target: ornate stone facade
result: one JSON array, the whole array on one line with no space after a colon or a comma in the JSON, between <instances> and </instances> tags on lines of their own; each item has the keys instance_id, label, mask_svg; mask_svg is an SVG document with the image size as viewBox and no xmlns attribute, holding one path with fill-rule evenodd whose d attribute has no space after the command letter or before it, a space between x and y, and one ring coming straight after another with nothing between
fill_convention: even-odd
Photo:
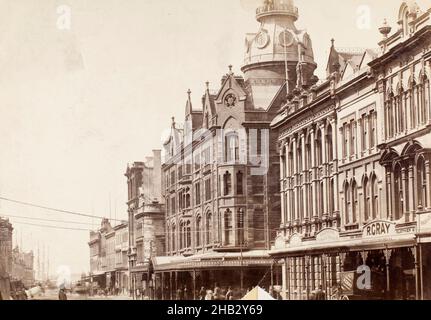
<instances>
[{"instance_id":1,"label":"ornate stone facade","mask_svg":"<svg viewBox=\"0 0 431 320\"><path fill-rule=\"evenodd\" d=\"M429 299L431 287L429 279L431 248L428 244L428 223L431 212L430 194L430 140L431 126L430 79L431 9L422 12L414 2L406 2L400 8L398 29L394 34L386 22L380 30L384 38L379 44L380 50L347 51L336 49L333 40L328 61L326 81L308 89L303 87L292 95L272 124L272 128L280 131L282 207L282 224L272 255L283 263L283 290L286 299L309 299L321 286L327 297L338 298L344 287L346 297L401 299ZM372 272L372 288L367 291L355 287L347 292L345 286L349 278L354 284L359 268Z\"/></svg>"}]
</instances>

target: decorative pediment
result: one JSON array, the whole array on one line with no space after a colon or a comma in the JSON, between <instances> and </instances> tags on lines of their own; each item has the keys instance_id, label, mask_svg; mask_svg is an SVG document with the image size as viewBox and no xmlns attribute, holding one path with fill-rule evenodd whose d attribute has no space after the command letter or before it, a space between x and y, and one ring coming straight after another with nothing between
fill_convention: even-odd
<instances>
[{"instance_id":1,"label":"decorative pediment","mask_svg":"<svg viewBox=\"0 0 431 320\"><path fill-rule=\"evenodd\" d=\"M292 235L289 240L289 247L294 247L301 246L302 244L302 236L300 234L296 233Z\"/></svg>"}]
</instances>

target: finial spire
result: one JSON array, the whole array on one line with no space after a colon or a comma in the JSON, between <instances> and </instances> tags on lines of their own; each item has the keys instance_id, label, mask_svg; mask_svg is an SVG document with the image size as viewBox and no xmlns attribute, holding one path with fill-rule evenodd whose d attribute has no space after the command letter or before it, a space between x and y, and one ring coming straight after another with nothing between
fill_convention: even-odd
<instances>
[{"instance_id":1,"label":"finial spire","mask_svg":"<svg viewBox=\"0 0 431 320\"><path fill-rule=\"evenodd\" d=\"M176 124L175 121L175 117L173 117L171 118L172 122L172 128L175 128Z\"/></svg>"},{"instance_id":2,"label":"finial spire","mask_svg":"<svg viewBox=\"0 0 431 320\"><path fill-rule=\"evenodd\" d=\"M191 97L191 91L192 90L188 89L187 93L188 95L189 100Z\"/></svg>"},{"instance_id":3,"label":"finial spire","mask_svg":"<svg viewBox=\"0 0 431 320\"><path fill-rule=\"evenodd\" d=\"M332 47L334 47L335 41L334 37L333 39L332 37L331 42Z\"/></svg>"},{"instance_id":4,"label":"finial spire","mask_svg":"<svg viewBox=\"0 0 431 320\"><path fill-rule=\"evenodd\" d=\"M209 81L207 81L205 82L206 88L206 90L209 90Z\"/></svg>"},{"instance_id":5,"label":"finial spire","mask_svg":"<svg viewBox=\"0 0 431 320\"><path fill-rule=\"evenodd\" d=\"M232 75L234 74L232 70L233 66L231 65L229 65L229 74Z\"/></svg>"}]
</instances>

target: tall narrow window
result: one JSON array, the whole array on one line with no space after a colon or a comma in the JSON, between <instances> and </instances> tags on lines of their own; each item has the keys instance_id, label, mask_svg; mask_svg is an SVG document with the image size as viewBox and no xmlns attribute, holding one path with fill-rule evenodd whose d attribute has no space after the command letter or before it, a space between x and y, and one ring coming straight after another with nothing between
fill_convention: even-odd
<instances>
[{"instance_id":1,"label":"tall narrow window","mask_svg":"<svg viewBox=\"0 0 431 320\"><path fill-rule=\"evenodd\" d=\"M370 148L374 148L376 146L377 134L376 128L377 118L377 114L375 111L371 111L369 118L370 120Z\"/></svg>"},{"instance_id":2,"label":"tall narrow window","mask_svg":"<svg viewBox=\"0 0 431 320\"><path fill-rule=\"evenodd\" d=\"M174 223L172 226L171 236L172 242L172 250L173 252L177 251L177 245L176 236L177 238L176 230L176 226Z\"/></svg>"},{"instance_id":3,"label":"tall narrow window","mask_svg":"<svg viewBox=\"0 0 431 320\"><path fill-rule=\"evenodd\" d=\"M372 189L372 218L376 220L379 215L379 197L378 180L376 176L374 174L371 181Z\"/></svg>"},{"instance_id":4,"label":"tall narrow window","mask_svg":"<svg viewBox=\"0 0 431 320\"><path fill-rule=\"evenodd\" d=\"M310 134L307 139L306 146L306 170L310 170L312 167L312 154L311 145L311 141Z\"/></svg>"},{"instance_id":5,"label":"tall narrow window","mask_svg":"<svg viewBox=\"0 0 431 320\"><path fill-rule=\"evenodd\" d=\"M200 182L199 182L195 184L195 196L196 202L195 200L195 205L200 205L201 203L201 197L200 184L201 186Z\"/></svg>"},{"instance_id":6,"label":"tall narrow window","mask_svg":"<svg viewBox=\"0 0 431 320\"><path fill-rule=\"evenodd\" d=\"M206 245L210 245L212 242L212 215L211 213L207 213L206 217L205 226L205 232L206 234L205 239L205 243Z\"/></svg>"},{"instance_id":7,"label":"tall narrow window","mask_svg":"<svg viewBox=\"0 0 431 320\"><path fill-rule=\"evenodd\" d=\"M192 244L191 237L191 223L189 220L186 225L186 248L191 248Z\"/></svg>"},{"instance_id":8,"label":"tall narrow window","mask_svg":"<svg viewBox=\"0 0 431 320\"><path fill-rule=\"evenodd\" d=\"M394 209L393 216L395 220L399 220L404 214L403 201L404 196L403 191L402 170L400 164L397 164L394 169L394 191L395 197L394 201L395 205Z\"/></svg>"},{"instance_id":9,"label":"tall narrow window","mask_svg":"<svg viewBox=\"0 0 431 320\"><path fill-rule=\"evenodd\" d=\"M358 206L358 190L356 182L354 181L352 184L352 223L356 223L357 222Z\"/></svg>"},{"instance_id":10,"label":"tall narrow window","mask_svg":"<svg viewBox=\"0 0 431 320\"><path fill-rule=\"evenodd\" d=\"M344 188L344 211L345 216L346 224L350 224L351 222L350 216L351 200L351 194L349 186L349 185L346 181Z\"/></svg>"},{"instance_id":11,"label":"tall narrow window","mask_svg":"<svg viewBox=\"0 0 431 320\"><path fill-rule=\"evenodd\" d=\"M224 216L224 239L225 245L230 245L232 240L233 231L232 220L232 213L229 209L225 211Z\"/></svg>"},{"instance_id":12,"label":"tall narrow window","mask_svg":"<svg viewBox=\"0 0 431 320\"><path fill-rule=\"evenodd\" d=\"M333 126L329 125L327 131L328 129L327 139L326 137L327 144L326 142L327 148L327 158L328 162L332 162L334 158L333 151L333 138L332 127Z\"/></svg>"},{"instance_id":13,"label":"tall narrow window","mask_svg":"<svg viewBox=\"0 0 431 320\"><path fill-rule=\"evenodd\" d=\"M225 196L230 195L232 187L231 175L227 170L226 173L224 175L224 194Z\"/></svg>"},{"instance_id":14,"label":"tall narrow window","mask_svg":"<svg viewBox=\"0 0 431 320\"><path fill-rule=\"evenodd\" d=\"M297 151L297 173L301 173L303 170L303 156L302 151L303 153L302 146L302 139L299 139Z\"/></svg>"},{"instance_id":15,"label":"tall narrow window","mask_svg":"<svg viewBox=\"0 0 431 320\"><path fill-rule=\"evenodd\" d=\"M350 124L350 156L354 156L356 153L356 125L354 121L352 120Z\"/></svg>"},{"instance_id":16,"label":"tall narrow window","mask_svg":"<svg viewBox=\"0 0 431 320\"><path fill-rule=\"evenodd\" d=\"M229 133L225 138L225 142L226 162L240 161L239 160L239 138L237 133Z\"/></svg>"},{"instance_id":17,"label":"tall narrow window","mask_svg":"<svg viewBox=\"0 0 431 320\"><path fill-rule=\"evenodd\" d=\"M418 203L419 209L425 209L427 206L427 178L425 162L423 157L420 157L417 162L417 173L418 189L417 187L418 193Z\"/></svg>"},{"instance_id":18,"label":"tall narrow window","mask_svg":"<svg viewBox=\"0 0 431 320\"><path fill-rule=\"evenodd\" d=\"M289 172L289 176L293 176L294 174L294 168L293 153L292 148L290 148L290 150L288 156L288 164ZM294 146L291 143L291 147Z\"/></svg>"},{"instance_id":19,"label":"tall narrow window","mask_svg":"<svg viewBox=\"0 0 431 320\"><path fill-rule=\"evenodd\" d=\"M319 214L322 215L325 213L324 210L324 196L325 198L324 191L324 183L322 180L319 184Z\"/></svg>"},{"instance_id":20,"label":"tall narrow window","mask_svg":"<svg viewBox=\"0 0 431 320\"><path fill-rule=\"evenodd\" d=\"M367 145L368 141L368 118L366 115L362 115L364 116L361 119L361 123L362 141L362 151L366 151L368 147Z\"/></svg>"},{"instance_id":21,"label":"tall narrow window","mask_svg":"<svg viewBox=\"0 0 431 320\"><path fill-rule=\"evenodd\" d=\"M185 206L186 208L190 208L191 206L191 200L190 189L188 186L185 191Z\"/></svg>"},{"instance_id":22,"label":"tall narrow window","mask_svg":"<svg viewBox=\"0 0 431 320\"><path fill-rule=\"evenodd\" d=\"M211 186L211 178L209 178L205 180L205 200L208 201L212 199Z\"/></svg>"},{"instance_id":23,"label":"tall narrow window","mask_svg":"<svg viewBox=\"0 0 431 320\"><path fill-rule=\"evenodd\" d=\"M201 216L198 216L196 219L196 246L199 247L202 245L201 233L202 225L202 220Z\"/></svg>"},{"instance_id":24,"label":"tall narrow window","mask_svg":"<svg viewBox=\"0 0 431 320\"><path fill-rule=\"evenodd\" d=\"M430 98L431 100L430 82L427 76L425 76L423 81L424 83L424 103L425 117L425 121L427 121L431 120L430 118L431 114L431 103Z\"/></svg>"},{"instance_id":25,"label":"tall narrow window","mask_svg":"<svg viewBox=\"0 0 431 320\"><path fill-rule=\"evenodd\" d=\"M370 209L371 199L370 199L369 182L367 176L364 180L363 184L363 188L364 206L364 221L367 222L370 218Z\"/></svg>"},{"instance_id":26,"label":"tall narrow window","mask_svg":"<svg viewBox=\"0 0 431 320\"><path fill-rule=\"evenodd\" d=\"M335 211L335 196L334 183L334 179L332 179L330 180L329 191L329 207L330 213L334 213Z\"/></svg>"},{"instance_id":27,"label":"tall narrow window","mask_svg":"<svg viewBox=\"0 0 431 320\"><path fill-rule=\"evenodd\" d=\"M319 129L317 129L317 134L315 144L315 152L317 165L319 166L322 164L323 158L322 154L323 150L322 145L322 137L321 130Z\"/></svg>"},{"instance_id":28,"label":"tall narrow window","mask_svg":"<svg viewBox=\"0 0 431 320\"><path fill-rule=\"evenodd\" d=\"M237 194L239 195L243 195L243 173L240 171L238 171L237 174L236 184L237 188Z\"/></svg>"},{"instance_id":29,"label":"tall narrow window","mask_svg":"<svg viewBox=\"0 0 431 320\"><path fill-rule=\"evenodd\" d=\"M237 218L237 223L238 237L238 241L239 245L243 245L244 243L244 210L242 209L238 209Z\"/></svg>"}]
</instances>

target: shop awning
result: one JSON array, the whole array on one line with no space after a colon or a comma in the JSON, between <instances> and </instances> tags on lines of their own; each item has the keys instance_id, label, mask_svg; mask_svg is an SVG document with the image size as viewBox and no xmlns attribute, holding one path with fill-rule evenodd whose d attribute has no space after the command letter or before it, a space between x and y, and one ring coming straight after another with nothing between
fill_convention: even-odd
<instances>
[{"instance_id":1,"label":"shop awning","mask_svg":"<svg viewBox=\"0 0 431 320\"><path fill-rule=\"evenodd\" d=\"M316 241L312 242L305 242L300 245L292 246L293 247L286 246L286 248L272 250L268 253L272 256L294 255L298 254L323 253L330 251L348 251L371 250L392 249L414 245L416 242L416 236L413 234L407 234L405 235L400 235L388 237L379 237L371 239L350 239L320 243Z\"/></svg>"},{"instance_id":2,"label":"shop awning","mask_svg":"<svg viewBox=\"0 0 431 320\"><path fill-rule=\"evenodd\" d=\"M242 265L243 267L260 266L268 266L272 264L273 260L266 250L255 250L251 251L247 251L242 253L238 252L213 252L187 257L180 256L164 257L153 258L154 271L194 270L192 269L209 269L231 267L238 267Z\"/></svg>"}]
</instances>

